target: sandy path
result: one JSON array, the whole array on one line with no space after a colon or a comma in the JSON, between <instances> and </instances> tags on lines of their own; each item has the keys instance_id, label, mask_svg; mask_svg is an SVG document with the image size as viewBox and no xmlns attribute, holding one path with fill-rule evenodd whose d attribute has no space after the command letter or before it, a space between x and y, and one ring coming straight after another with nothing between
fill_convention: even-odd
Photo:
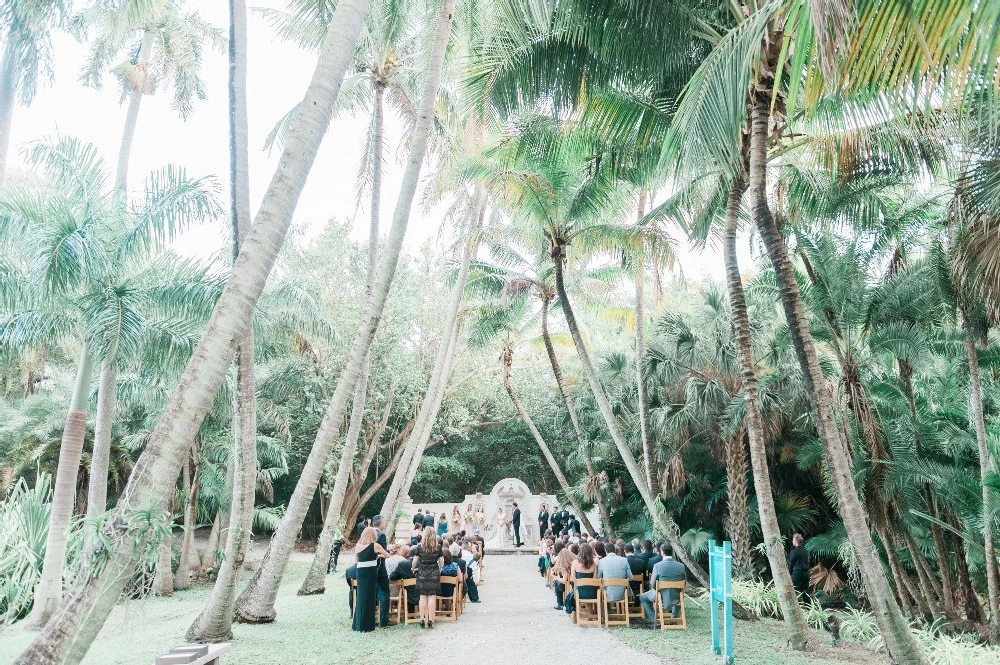
<instances>
[{"instance_id":1,"label":"sandy path","mask_svg":"<svg viewBox=\"0 0 1000 665\"><path fill-rule=\"evenodd\" d=\"M656 656L634 649L612 636L607 629L575 626L564 612L554 610L554 597L537 573L535 556L487 556L486 582L480 589L481 604L467 603L465 612L456 623L436 623L434 629L421 631L421 657L415 662L421 665L440 665L443 655L451 653L460 645L488 662L521 664L546 660L557 653L572 658L575 653L588 662L635 662L677 665L677 661L659 660Z\"/></svg>"}]
</instances>

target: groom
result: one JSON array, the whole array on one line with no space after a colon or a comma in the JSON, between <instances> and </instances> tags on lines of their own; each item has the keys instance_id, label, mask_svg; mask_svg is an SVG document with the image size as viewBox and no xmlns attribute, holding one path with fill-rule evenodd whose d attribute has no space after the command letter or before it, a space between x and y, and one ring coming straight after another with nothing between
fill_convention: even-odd
<instances>
[{"instance_id":1,"label":"groom","mask_svg":"<svg viewBox=\"0 0 1000 665\"><path fill-rule=\"evenodd\" d=\"M515 547L521 547L523 544L520 535L520 522L521 512L516 502L513 502L512 525L515 541Z\"/></svg>"}]
</instances>

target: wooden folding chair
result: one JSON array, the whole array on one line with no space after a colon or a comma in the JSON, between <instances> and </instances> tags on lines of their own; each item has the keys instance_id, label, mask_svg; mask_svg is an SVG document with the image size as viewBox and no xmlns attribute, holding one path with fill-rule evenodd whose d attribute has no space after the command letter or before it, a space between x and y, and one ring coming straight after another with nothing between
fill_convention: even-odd
<instances>
[{"instance_id":1,"label":"wooden folding chair","mask_svg":"<svg viewBox=\"0 0 1000 665\"><path fill-rule=\"evenodd\" d=\"M418 623L420 619L419 609L412 611L409 610L409 603L407 602L410 594L416 594L416 578L408 578L400 580L402 604L403 623L407 625L411 623Z\"/></svg>"},{"instance_id":2,"label":"wooden folding chair","mask_svg":"<svg viewBox=\"0 0 1000 665\"><path fill-rule=\"evenodd\" d=\"M639 597L645 590L645 585L646 581L643 572L638 574L633 574L631 578L632 582L638 583L639 587L639 592L634 594L632 597L632 604L637 607L641 607Z\"/></svg>"},{"instance_id":3,"label":"wooden folding chair","mask_svg":"<svg viewBox=\"0 0 1000 665\"><path fill-rule=\"evenodd\" d=\"M405 606L406 602L403 587L399 582L390 582L389 609L389 624L399 624L404 623Z\"/></svg>"},{"instance_id":4,"label":"wooden folding chair","mask_svg":"<svg viewBox=\"0 0 1000 665\"><path fill-rule=\"evenodd\" d=\"M633 615L630 605L631 588L629 579L609 578L602 579L604 625L608 627L615 625L629 626ZM608 600L608 592L609 588L622 588L624 593L621 600Z\"/></svg>"},{"instance_id":5,"label":"wooden folding chair","mask_svg":"<svg viewBox=\"0 0 1000 665\"><path fill-rule=\"evenodd\" d=\"M440 576L439 585L448 584L454 586L451 595L447 596L436 595L436 620L438 619L453 622L457 622L458 610L458 598L457 596L459 587L457 576Z\"/></svg>"},{"instance_id":6,"label":"wooden folding chair","mask_svg":"<svg viewBox=\"0 0 1000 665\"><path fill-rule=\"evenodd\" d=\"M575 592L574 597L575 606L574 621L578 626L591 625L601 626L603 621L602 605L603 601L602 590L602 579L582 578L573 580ZM581 588L596 588L596 599L580 599L580 592Z\"/></svg>"},{"instance_id":7,"label":"wooden folding chair","mask_svg":"<svg viewBox=\"0 0 1000 665\"><path fill-rule=\"evenodd\" d=\"M676 629L686 630L685 594L684 591L686 582L682 581L673 582L663 581L657 581L655 585L655 619L659 624L661 630ZM668 589L677 589L679 592L679 617L673 618L671 610L666 609L663 605L661 591Z\"/></svg>"}]
</instances>

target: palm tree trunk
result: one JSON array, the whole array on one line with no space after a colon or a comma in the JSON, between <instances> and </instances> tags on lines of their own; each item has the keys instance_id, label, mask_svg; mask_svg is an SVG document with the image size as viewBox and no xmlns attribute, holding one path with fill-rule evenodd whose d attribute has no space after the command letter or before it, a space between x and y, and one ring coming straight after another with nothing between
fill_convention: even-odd
<instances>
[{"instance_id":1,"label":"palm tree trunk","mask_svg":"<svg viewBox=\"0 0 1000 665\"><path fill-rule=\"evenodd\" d=\"M796 650L806 650L809 646L810 629L797 597L784 556L784 542L777 519L766 453L766 440L761 412L750 324L736 247L738 218L745 182L739 177L731 184L727 199L724 236L724 251L727 289L732 316L744 400L745 422L748 437L752 475L767 558L784 620L790 633L789 643Z\"/></svg>"},{"instance_id":2,"label":"palm tree trunk","mask_svg":"<svg viewBox=\"0 0 1000 665\"><path fill-rule=\"evenodd\" d=\"M886 553L891 573L895 582L896 595L899 600L903 612L912 618L919 618L919 599L914 599L917 603L916 609L910 601L913 597L910 591L895 549L885 529L876 527L876 532L882 542L883 548Z\"/></svg>"},{"instance_id":3,"label":"palm tree trunk","mask_svg":"<svg viewBox=\"0 0 1000 665\"><path fill-rule=\"evenodd\" d=\"M143 30L143 35L132 79L128 106L120 146L116 178L116 190L124 194L127 190L128 169L141 103L146 90L149 60L155 34L148 28Z\"/></svg>"},{"instance_id":4,"label":"palm tree trunk","mask_svg":"<svg viewBox=\"0 0 1000 665\"><path fill-rule=\"evenodd\" d=\"M63 574L67 548L76 495L76 487L87 424L87 410L91 379L92 355L89 343L85 341L82 346L76 378L62 437L52 500L51 513L41 574L35 591L34 602L28 626L37 629L45 625L56 611L63 597Z\"/></svg>"},{"instance_id":5,"label":"palm tree trunk","mask_svg":"<svg viewBox=\"0 0 1000 665\"><path fill-rule=\"evenodd\" d=\"M978 364L978 358L975 340L966 321L965 328L965 343L969 368L970 388L970 407L978 448L982 484L984 553L990 615L990 641L995 644L1000 638L1000 590L997 583L997 561L992 526L993 522L990 510L991 492L986 478L993 469L993 465L986 437L981 382Z\"/></svg>"},{"instance_id":6,"label":"palm tree trunk","mask_svg":"<svg viewBox=\"0 0 1000 665\"><path fill-rule=\"evenodd\" d=\"M213 524L206 544L206 547L201 559L200 566L203 570L213 568L217 562L216 559L216 551L219 550L219 540L221 529L221 513L217 511L213 520Z\"/></svg>"},{"instance_id":7,"label":"palm tree trunk","mask_svg":"<svg viewBox=\"0 0 1000 665\"><path fill-rule=\"evenodd\" d=\"M242 622L270 622L275 618L274 601L299 529L314 495L331 449L336 438L378 326L396 269L434 118L434 109L441 78L450 29L454 0L443 0L416 124L411 137L410 150L393 219L370 307L366 308L365 319L356 334L334 395L321 423L314 444L289 503L288 508L253 579L237 601L237 619Z\"/></svg>"},{"instance_id":8,"label":"palm tree trunk","mask_svg":"<svg viewBox=\"0 0 1000 665\"><path fill-rule=\"evenodd\" d=\"M325 578L329 563L335 532L343 533L342 510L362 428L367 395L367 388L371 359L368 353L362 366L355 391L347 434L331 496L324 514L324 522L310 568L299 590L298 595L322 594L325 590ZM367 273L364 293L367 307L369 307L377 269L377 253L379 237L383 131L383 108L384 88L380 82L375 85L375 104L373 112L374 140L372 167L371 215L370 222Z\"/></svg>"},{"instance_id":9,"label":"palm tree trunk","mask_svg":"<svg viewBox=\"0 0 1000 665\"><path fill-rule=\"evenodd\" d=\"M771 92L767 85L759 85L752 99L749 175L749 189L751 200L751 214L775 270L790 334L813 410L815 423L823 446L829 473L838 497L838 508L850 540L854 548L867 594L890 656L898 662L926 664L927 660L921 650L897 604L875 551L865 511L856 491L848 455L835 422L830 388L820 368L817 351L806 320L804 307L786 247L770 211L766 189L767 143L770 114Z\"/></svg>"},{"instance_id":10,"label":"palm tree trunk","mask_svg":"<svg viewBox=\"0 0 1000 665\"><path fill-rule=\"evenodd\" d=\"M644 502L657 528L662 531L670 543L676 556L704 588L710 588L709 576L697 561L689 554L680 541L678 526L655 501L628 443L624 436L583 341L564 283L563 271L566 246L565 239L550 237L551 257L555 270L556 288L568 326L584 371L600 411L625 465ZM751 616L739 604L734 602L735 615Z\"/></svg>"},{"instance_id":11,"label":"palm tree trunk","mask_svg":"<svg viewBox=\"0 0 1000 665\"><path fill-rule=\"evenodd\" d=\"M583 431L571 397L566 389L565 380L549 333L548 322L548 316L551 299L546 292L542 297L541 326L543 341L559 392L566 406L572 426L576 435L580 454L584 461L589 479L594 479L596 475ZM595 497L602 523L604 535L613 538L614 534L611 524L610 515L602 492L597 487ZM587 524L588 520L585 513L579 512L586 528L592 533L597 533Z\"/></svg>"},{"instance_id":12,"label":"palm tree trunk","mask_svg":"<svg viewBox=\"0 0 1000 665\"><path fill-rule=\"evenodd\" d=\"M732 563L734 576L741 577L749 575L753 571L748 516L747 479L747 458L744 432L742 428L725 444L725 462L727 481L727 505L726 528L732 544Z\"/></svg>"},{"instance_id":13,"label":"palm tree trunk","mask_svg":"<svg viewBox=\"0 0 1000 665\"><path fill-rule=\"evenodd\" d=\"M222 548L223 555L211 596L205 608L188 629L185 637L188 642L213 643L231 641L237 578L250 544L257 476L257 440L254 330L252 324L238 343L236 363L237 392L234 413L233 452L227 472L232 498L226 517ZM251 227L248 138L247 59L247 13L246 0L229 0L230 19L228 80L230 145L230 189L233 259L238 260L243 243ZM218 524L224 515L217 515Z\"/></svg>"},{"instance_id":14,"label":"palm tree trunk","mask_svg":"<svg viewBox=\"0 0 1000 665\"><path fill-rule=\"evenodd\" d=\"M107 497L112 427L116 408L117 361L117 344L114 348L110 349L101 366L95 415L95 426L93 448L91 462L86 517L93 520L107 511Z\"/></svg>"},{"instance_id":15,"label":"palm tree trunk","mask_svg":"<svg viewBox=\"0 0 1000 665\"><path fill-rule=\"evenodd\" d=\"M638 412L642 444L643 460L647 484L653 497L659 496L658 475L654 466L654 458L650 418L650 408L646 382L643 372L646 348L645 329L645 265L642 239L637 253L634 279L635 295L635 356ZM646 200L646 192L643 188L639 196L637 223L644 215Z\"/></svg>"},{"instance_id":16,"label":"palm tree trunk","mask_svg":"<svg viewBox=\"0 0 1000 665\"><path fill-rule=\"evenodd\" d=\"M475 220L465 243L459 275L452 289L450 302L442 330L441 343L431 374L430 380L412 429L403 447L402 456L383 504L381 513L387 521L385 533L389 539L393 538L397 513L410 487L428 440L446 391L451 363L457 343L457 335L459 324L459 312L463 298L470 263L478 248L480 230L485 219L486 205L485 195L481 192L476 195L474 207Z\"/></svg>"},{"instance_id":17,"label":"palm tree trunk","mask_svg":"<svg viewBox=\"0 0 1000 665\"><path fill-rule=\"evenodd\" d=\"M557 480L562 490L573 507L576 515L580 516L582 522L585 529L592 534L596 533L586 516L581 506L574 496L566 477L553 454L531 418L515 394L511 382L511 377L513 354L509 345L505 345L501 358L503 375L503 385L515 408L539 447ZM540 538L545 534L539 534Z\"/></svg>"},{"instance_id":18,"label":"palm tree trunk","mask_svg":"<svg viewBox=\"0 0 1000 665\"><path fill-rule=\"evenodd\" d=\"M168 533L163 539L157 549L158 554L154 584L154 594L159 597L167 597L172 595L173 591L174 580L172 572L172 534Z\"/></svg>"},{"instance_id":19,"label":"palm tree trunk","mask_svg":"<svg viewBox=\"0 0 1000 665\"><path fill-rule=\"evenodd\" d=\"M2 190L5 178L7 160L11 139L13 114L16 104L17 82L17 59L15 55L15 40L8 37L0 63L0 190Z\"/></svg>"},{"instance_id":20,"label":"palm tree trunk","mask_svg":"<svg viewBox=\"0 0 1000 665\"><path fill-rule=\"evenodd\" d=\"M191 584L190 549L192 545L195 523L196 495L196 483L192 483L192 477L189 460L182 466L182 492L185 497L185 507L183 523L183 534L181 545L178 568L175 574L174 585L174 590L181 590L189 588Z\"/></svg>"},{"instance_id":21,"label":"palm tree trunk","mask_svg":"<svg viewBox=\"0 0 1000 665\"><path fill-rule=\"evenodd\" d=\"M251 320L252 312L286 236L296 203L329 123L345 72L351 62L370 0L341 0L336 7L313 75L253 227L244 242L240 256L196 348L133 471L114 515L129 523L137 511L161 510L188 448L212 404L236 351L231 342L243 334ZM139 525L127 533L108 528L109 548L103 551L99 569L86 562L62 608L15 661L16 665L77 665L86 653L130 575L142 548L137 546L152 533Z\"/></svg>"}]
</instances>

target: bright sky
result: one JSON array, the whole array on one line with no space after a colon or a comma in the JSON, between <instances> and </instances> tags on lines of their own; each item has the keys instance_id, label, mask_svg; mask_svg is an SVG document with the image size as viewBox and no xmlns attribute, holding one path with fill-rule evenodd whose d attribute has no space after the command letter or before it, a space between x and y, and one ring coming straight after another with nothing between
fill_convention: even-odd
<instances>
[{"instance_id":1,"label":"bright sky","mask_svg":"<svg viewBox=\"0 0 1000 665\"><path fill-rule=\"evenodd\" d=\"M170 107L169 95L162 91L143 99L130 165L130 185L137 187L148 172L170 162L185 167L191 175L217 174L224 196L228 196L227 54L213 51L204 55L202 74L209 97L198 104L186 122ZM77 79L88 48L66 34L55 34L55 81L42 89L30 108L16 108L9 164L18 167L22 162L19 152L30 142L46 136L72 136L95 143L113 173L125 116L117 81L108 75L102 90L85 87ZM252 10L249 19L248 86L251 192L254 213L277 164L278 151L268 154L263 150L264 139L276 122L303 96L315 64L316 54L277 40L264 20ZM356 211L355 183L367 118L340 117L333 121L311 172L294 216L294 225L316 231L328 218L354 219L357 238L367 237L367 205ZM396 148L400 124L390 115L387 119L387 162L382 194L383 230L387 228L400 183L402 167ZM228 222L220 221L188 232L176 248L185 254L205 257L228 244ZM425 211L415 206L410 219L406 245L412 248L437 235L443 210ZM722 279L722 258L714 251L701 256L683 250L681 260L686 277L696 278L709 274ZM200 2L199 10L205 19L228 32L228 8L225 2ZM284 0L253 0L252 7L284 8Z\"/></svg>"}]
</instances>

